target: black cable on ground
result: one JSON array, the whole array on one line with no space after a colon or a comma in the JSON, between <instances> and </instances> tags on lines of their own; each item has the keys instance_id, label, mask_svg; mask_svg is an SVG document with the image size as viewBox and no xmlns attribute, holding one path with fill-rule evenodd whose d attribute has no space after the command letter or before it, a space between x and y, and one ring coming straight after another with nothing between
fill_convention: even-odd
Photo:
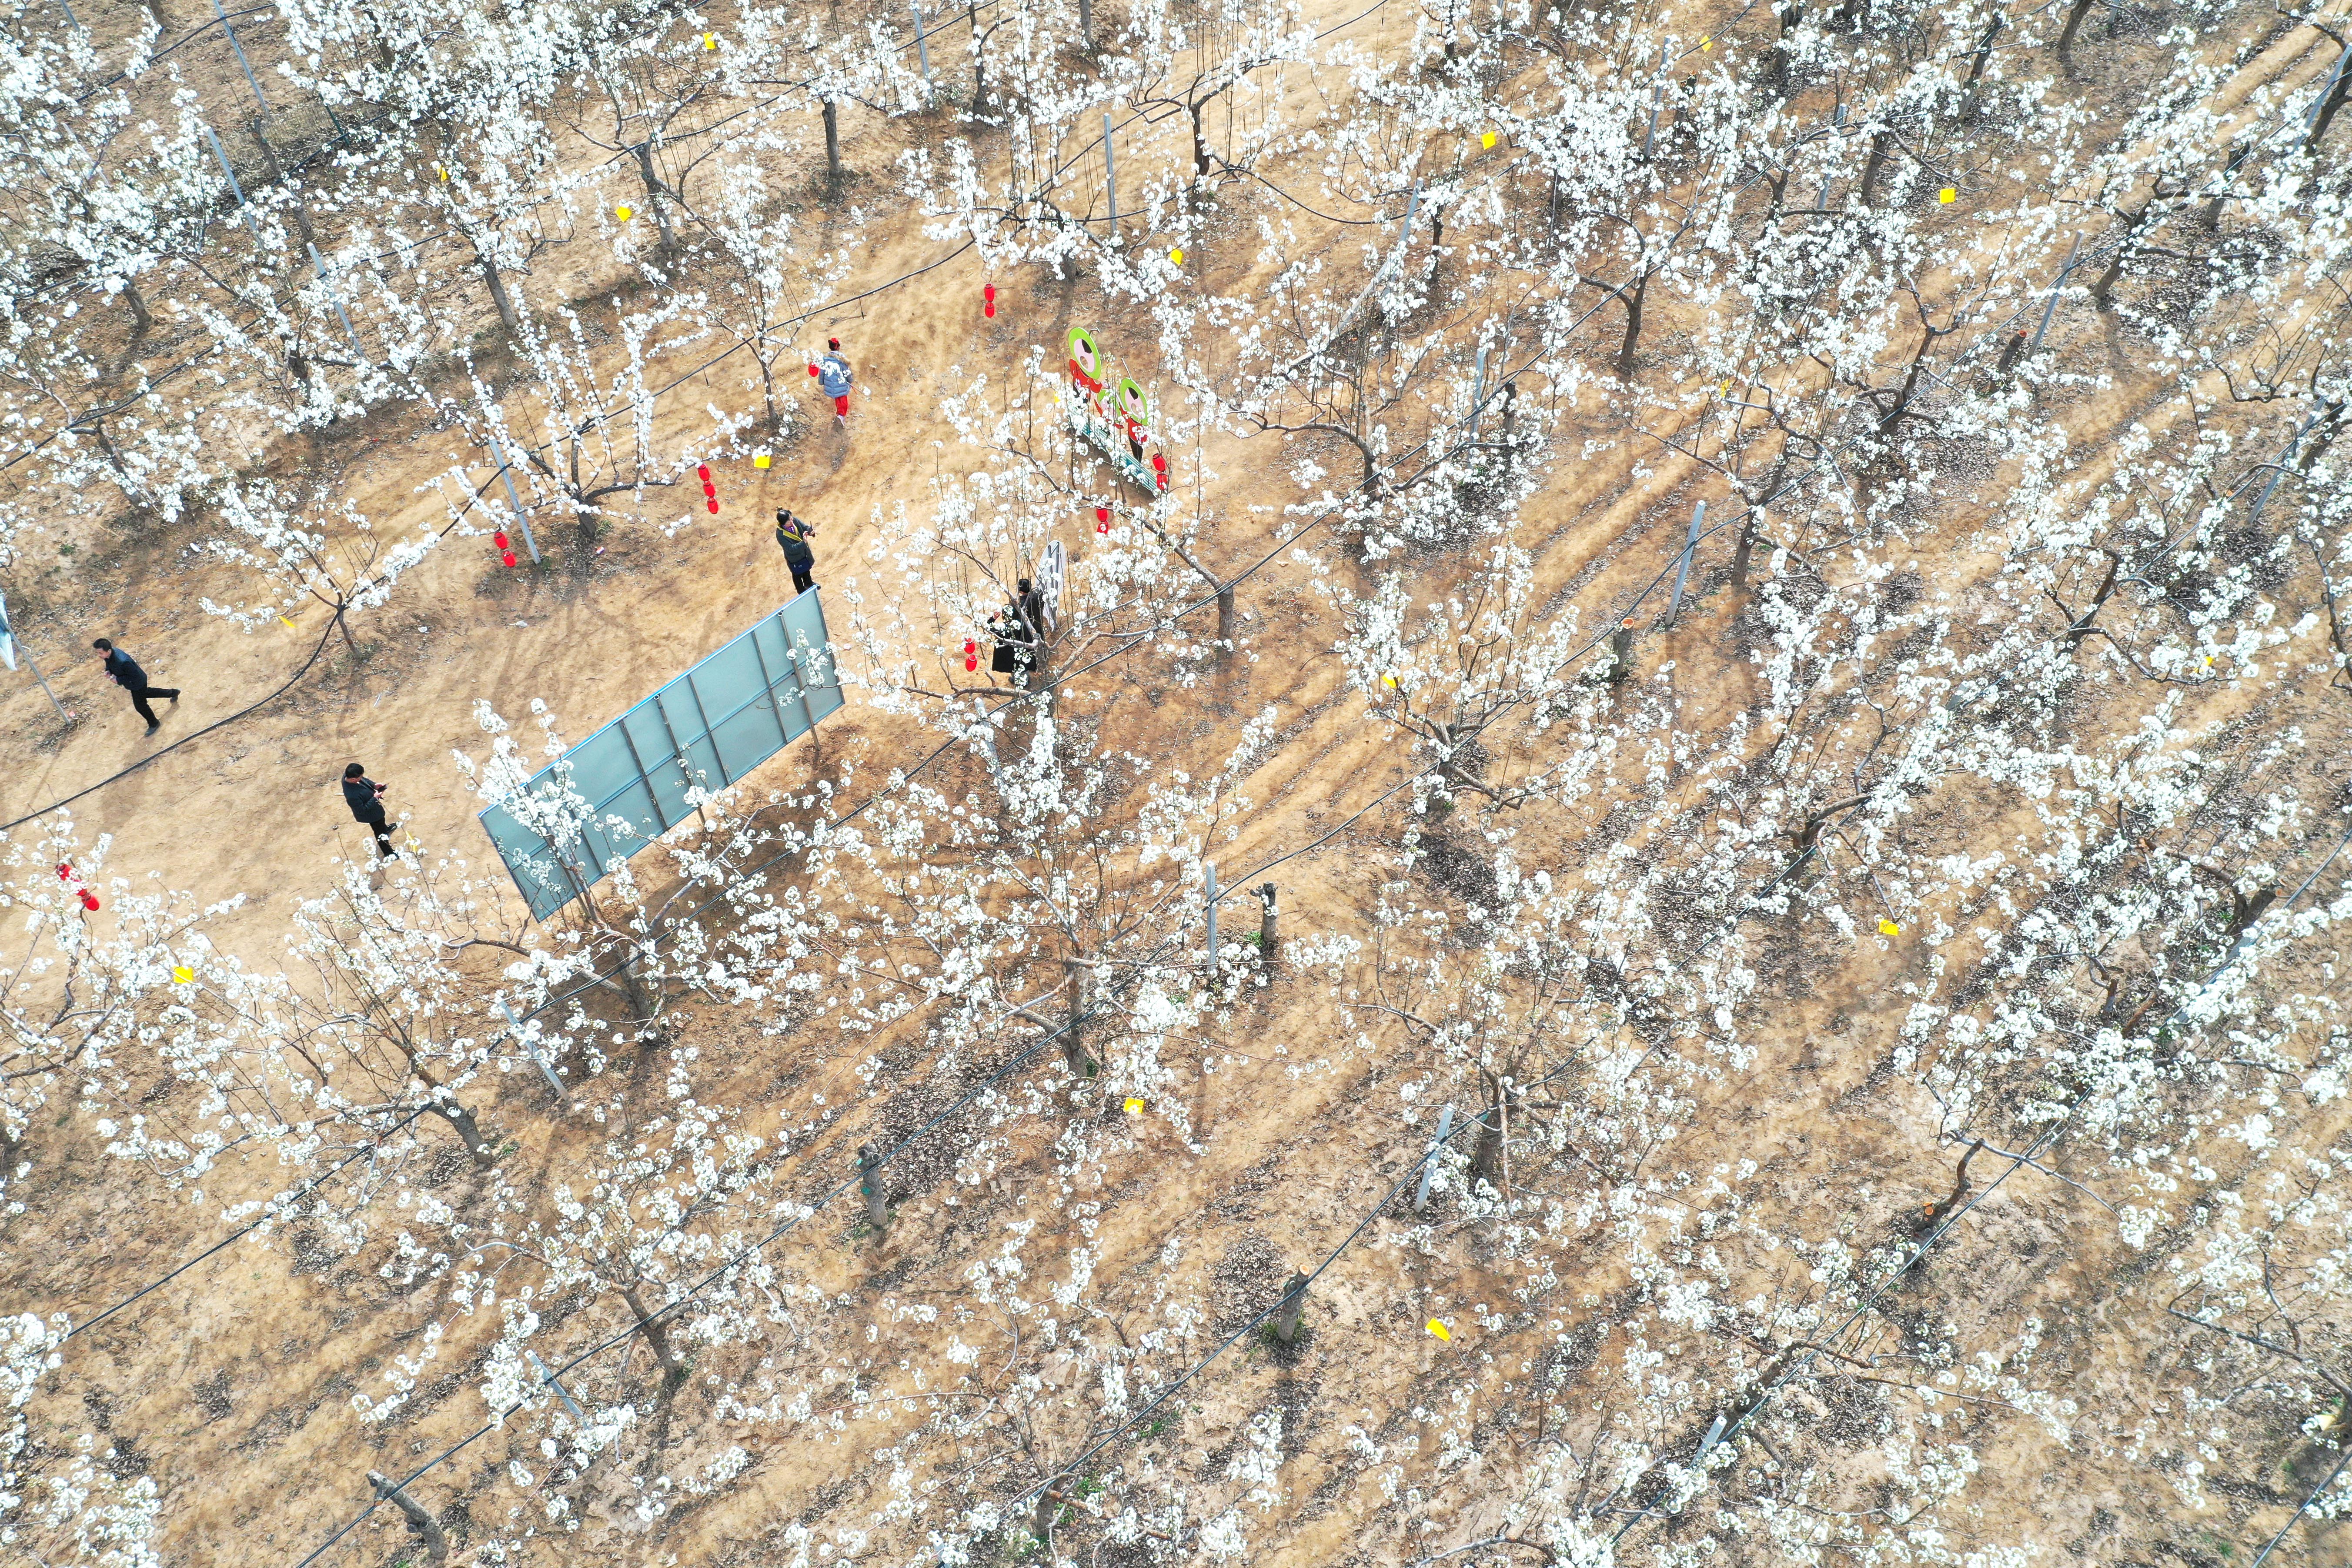
<instances>
[{"instance_id":1,"label":"black cable on ground","mask_svg":"<svg viewBox=\"0 0 2352 1568\"><path fill-rule=\"evenodd\" d=\"M131 766L56 801L0 825L0 835L68 805L120 779L136 773L158 759L270 704L293 687L317 662L336 628L331 621L310 656L282 685L255 703L154 750Z\"/></svg>"}]
</instances>

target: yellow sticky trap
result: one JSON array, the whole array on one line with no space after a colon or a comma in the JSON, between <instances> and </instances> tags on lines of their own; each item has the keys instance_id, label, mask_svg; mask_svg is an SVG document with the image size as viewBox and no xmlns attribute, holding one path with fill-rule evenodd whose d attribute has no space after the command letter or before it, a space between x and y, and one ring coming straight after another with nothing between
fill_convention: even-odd
<instances>
[{"instance_id":1,"label":"yellow sticky trap","mask_svg":"<svg viewBox=\"0 0 2352 1568\"><path fill-rule=\"evenodd\" d=\"M292 622L281 613L277 617L290 630L295 630L297 629Z\"/></svg>"},{"instance_id":2,"label":"yellow sticky trap","mask_svg":"<svg viewBox=\"0 0 2352 1568\"><path fill-rule=\"evenodd\" d=\"M1170 253L1171 259L1175 265L1181 266L1184 258L1184 254L1181 247L1172 249Z\"/></svg>"},{"instance_id":3,"label":"yellow sticky trap","mask_svg":"<svg viewBox=\"0 0 2352 1568\"><path fill-rule=\"evenodd\" d=\"M1381 678L1381 684L1391 689L1397 689L1399 685L1398 678L1393 674L1384 674Z\"/></svg>"},{"instance_id":4,"label":"yellow sticky trap","mask_svg":"<svg viewBox=\"0 0 2352 1568\"><path fill-rule=\"evenodd\" d=\"M1490 150L1496 146L1498 139L1496 131L1488 131L1481 136L1481 144L1484 149Z\"/></svg>"},{"instance_id":5,"label":"yellow sticky trap","mask_svg":"<svg viewBox=\"0 0 2352 1568\"><path fill-rule=\"evenodd\" d=\"M1897 923L1891 919L1883 917L1878 923L1877 929L1882 936L1894 936L1900 935L1900 927Z\"/></svg>"},{"instance_id":6,"label":"yellow sticky trap","mask_svg":"<svg viewBox=\"0 0 2352 1568\"><path fill-rule=\"evenodd\" d=\"M1711 49L1711 36L1702 36L1699 41L1699 47L1703 53Z\"/></svg>"},{"instance_id":7,"label":"yellow sticky trap","mask_svg":"<svg viewBox=\"0 0 2352 1568\"><path fill-rule=\"evenodd\" d=\"M1726 379L1719 386L1718 396L1727 396L1731 387L1731 382L1729 379Z\"/></svg>"},{"instance_id":8,"label":"yellow sticky trap","mask_svg":"<svg viewBox=\"0 0 2352 1568\"><path fill-rule=\"evenodd\" d=\"M768 470L772 465L772 456L764 452L754 455L753 462L754 469Z\"/></svg>"},{"instance_id":9,"label":"yellow sticky trap","mask_svg":"<svg viewBox=\"0 0 2352 1568\"><path fill-rule=\"evenodd\" d=\"M626 205L618 205L615 209L615 213L618 219L623 222L628 222L633 217L633 209Z\"/></svg>"},{"instance_id":10,"label":"yellow sticky trap","mask_svg":"<svg viewBox=\"0 0 2352 1568\"><path fill-rule=\"evenodd\" d=\"M1451 1333L1445 1324L1440 1320L1433 1318L1426 1324L1426 1331L1442 1341L1450 1343Z\"/></svg>"},{"instance_id":11,"label":"yellow sticky trap","mask_svg":"<svg viewBox=\"0 0 2352 1568\"><path fill-rule=\"evenodd\" d=\"M706 51L712 51L718 47L715 34L707 33L702 36L703 47Z\"/></svg>"},{"instance_id":12,"label":"yellow sticky trap","mask_svg":"<svg viewBox=\"0 0 2352 1568\"><path fill-rule=\"evenodd\" d=\"M1955 201L1957 197L1957 189L1950 187L1945 187L1938 192L1938 200L1940 204L1948 204Z\"/></svg>"},{"instance_id":13,"label":"yellow sticky trap","mask_svg":"<svg viewBox=\"0 0 2352 1568\"><path fill-rule=\"evenodd\" d=\"M441 182L447 183L449 179L449 174L446 167L436 164L436 168Z\"/></svg>"},{"instance_id":14,"label":"yellow sticky trap","mask_svg":"<svg viewBox=\"0 0 2352 1568\"><path fill-rule=\"evenodd\" d=\"M194 973L192 967L184 966L175 966L172 971L173 979L178 983L192 983L194 977Z\"/></svg>"},{"instance_id":15,"label":"yellow sticky trap","mask_svg":"<svg viewBox=\"0 0 2352 1568\"><path fill-rule=\"evenodd\" d=\"M1124 1108L1127 1113L1132 1114L1140 1113L1147 1109L1145 1100L1135 1097L1128 1097L1124 1102Z\"/></svg>"}]
</instances>

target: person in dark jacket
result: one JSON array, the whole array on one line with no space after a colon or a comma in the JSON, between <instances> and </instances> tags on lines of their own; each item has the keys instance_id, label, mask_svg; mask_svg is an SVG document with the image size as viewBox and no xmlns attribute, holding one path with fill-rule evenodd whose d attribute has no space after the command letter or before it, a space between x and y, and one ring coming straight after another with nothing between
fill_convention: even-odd
<instances>
[{"instance_id":1,"label":"person in dark jacket","mask_svg":"<svg viewBox=\"0 0 2352 1568\"><path fill-rule=\"evenodd\" d=\"M143 670L126 652L119 649L105 637L94 640L93 648L102 653L104 669L110 679L129 692L135 710L147 721L147 733L152 736L160 727L160 722L149 703L150 697L163 697L175 706L181 695L178 688L157 688L151 685Z\"/></svg>"},{"instance_id":2,"label":"person in dark jacket","mask_svg":"<svg viewBox=\"0 0 2352 1568\"><path fill-rule=\"evenodd\" d=\"M992 673L1014 675L1014 685L1025 685L1026 674L1037 664L1036 647L1042 637L1043 600L1027 578L1018 580L1015 601L992 620L992 632L996 640L991 667Z\"/></svg>"},{"instance_id":3,"label":"person in dark jacket","mask_svg":"<svg viewBox=\"0 0 2352 1568\"><path fill-rule=\"evenodd\" d=\"M380 858L390 859L395 852L392 836L399 824L388 822L382 798L387 787L367 778L362 765L353 761L346 766L342 779L343 794L355 820L370 828Z\"/></svg>"},{"instance_id":4,"label":"person in dark jacket","mask_svg":"<svg viewBox=\"0 0 2352 1568\"><path fill-rule=\"evenodd\" d=\"M816 531L814 526L786 509L779 509L776 514L777 521L776 538L784 554L792 573L796 594L816 586L813 575L815 563L811 542Z\"/></svg>"}]
</instances>

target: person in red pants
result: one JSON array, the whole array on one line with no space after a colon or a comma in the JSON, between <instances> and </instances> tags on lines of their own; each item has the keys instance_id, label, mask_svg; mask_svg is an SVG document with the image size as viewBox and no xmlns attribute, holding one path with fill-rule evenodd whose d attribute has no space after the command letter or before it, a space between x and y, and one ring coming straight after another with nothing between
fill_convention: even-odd
<instances>
[{"instance_id":1,"label":"person in red pants","mask_svg":"<svg viewBox=\"0 0 2352 1568\"><path fill-rule=\"evenodd\" d=\"M821 392L834 400L837 425L845 426L848 416L853 371L837 339L828 339L828 351L822 359L810 366L810 374L818 380Z\"/></svg>"}]
</instances>

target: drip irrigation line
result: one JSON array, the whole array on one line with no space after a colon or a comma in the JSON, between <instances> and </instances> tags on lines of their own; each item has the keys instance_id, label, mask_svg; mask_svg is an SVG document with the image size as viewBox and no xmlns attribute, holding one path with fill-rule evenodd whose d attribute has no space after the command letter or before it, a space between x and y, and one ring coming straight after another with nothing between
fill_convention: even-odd
<instances>
[{"instance_id":1,"label":"drip irrigation line","mask_svg":"<svg viewBox=\"0 0 2352 1568\"><path fill-rule=\"evenodd\" d=\"M863 1181L869 1173L862 1170L839 1182L756 1241L748 1242L652 1314L656 1318L674 1316L677 1309ZM1107 1009L1094 1007L1070 1022L1051 1030L982 1082L974 1086L890 1148L874 1169L877 1170L996 1085L1006 1076L1029 1062L1062 1035L1091 1020ZM394 1490L403 1490L504 1423L506 1419L526 1407L527 1401L518 1399L462 1439L425 1461L400 1479ZM544 1374L536 1386L549 1386L585 1363L641 1333L642 1324L633 1322ZM302 1560L298 1568L307 1568L372 1515L383 1499L379 1496ZM1153 956L1165 949L1172 939L1162 939Z\"/></svg>"},{"instance_id":2,"label":"drip irrigation line","mask_svg":"<svg viewBox=\"0 0 2352 1568\"><path fill-rule=\"evenodd\" d=\"M370 1157L382 1147L383 1141L425 1114L425 1107L418 1107L387 1131L299 1190L281 1199L270 1200L267 1213L103 1311L69 1329L59 1340L60 1343L99 1325L179 1276L266 1225L276 1222L292 1211L294 1206L325 1182L361 1159Z\"/></svg>"},{"instance_id":3,"label":"drip irrigation line","mask_svg":"<svg viewBox=\"0 0 2352 1568\"><path fill-rule=\"evenodd\" d=\"M2065 1116L2049 1125L2022 1153L2007 1155L2013 1162L1994 1180L1942 1219L1913 1249L1900 1265L1880 1281L1825 1338L1834 1341L1875 1306L1876 1301L1911 1270L1953 1226L2021 1168L2036 1163L2036 1157L2056 1142L2088 1094L2070 1104ZM1758 1395L1691 1463L1731 1437L1760 1413L1774 1395L1819 1360L1821 1350L1810 1350ZM2151 1032L2151 1036L2171 1026L2193 1001L2238 962L2247 945L2243 936L2238 944ZM2322 862L2273 912L2284 915L2352 841L2349 829ZM1650 1514L1644 1510L1627 1521L1612 1539L1612 1547ZM2247 936L2263 923L2259 920L2249 925Z\"/></svg>"},{"instance_id":4,"label":"drip irrigation line","mask_svg":"<svg viewBox=\"0 0 2352 1568\"><path fill-rule=\"evenodd\" d=\"M153 751L137 762L68 796L0 825L0 835L75 802L116 781L138 772L162 758L274 702L302 679L318 660L336 628L331 618L316 646L296 672L276 689L247 706L215 721Z\"/></svg>"}]
</instances>

